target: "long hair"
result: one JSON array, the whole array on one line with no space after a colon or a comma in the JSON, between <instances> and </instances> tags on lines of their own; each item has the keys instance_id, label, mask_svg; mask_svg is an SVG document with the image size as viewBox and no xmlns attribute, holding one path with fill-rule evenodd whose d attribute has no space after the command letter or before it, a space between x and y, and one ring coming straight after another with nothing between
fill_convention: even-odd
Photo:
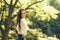
<instances>
[{"instance_id":1,"label":"long hair","mask_svg":"<svg viewBox=\"0 0 60 40\"><path fill-rule=\"evenodd\" d=\"M18 11L17 19L17 23L19 26L20 28L20 23L22 16L21 18L22 12L22 11L26 9L21 9Z\"/></svg>"}]
</instances>

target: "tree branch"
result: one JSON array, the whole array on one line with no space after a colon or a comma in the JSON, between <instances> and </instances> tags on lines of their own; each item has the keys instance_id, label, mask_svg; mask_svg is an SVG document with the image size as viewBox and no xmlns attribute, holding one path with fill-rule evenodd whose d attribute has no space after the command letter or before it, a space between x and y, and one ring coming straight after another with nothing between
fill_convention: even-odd
<instances>
[{"instance_id":1,"label":"tree branch","mask_svg":"<svg viewBox=\"0 0 60 40\"><path fill-rule=\"evenodd\" d=\"M18 0L16 0L13 6L15 7L16 3L17 5Z\"/></svg>"},{"instance_id":2,"label":"tree branch","mask_svg":"<svg viewBox=\"0 0 60 40\"><path fill-rule=\"evenodd\" d=\"M11 6L13 1L13 0L11 0L10 3Z\"/></svg>"},{"instance_id":3,"label":"tree branch","mask_svg":"<svg viewBox=\"0 0 60 40\"><path fill-rule=\"evenodd\" d=\"M10 5L5 1L7 0L4 0L4 3L8 5Z\"/></svg>"},{"instance_id":4,"label":"tree branch","mask_svg":"<svg viewBox=\"0 0 60 40\"><path fill-rule=\"evenodd\" d=\"M31 6L37 3L39 3L43 1L44 0L40 1L37 1L31 4L27 7L24 9L26 10Z\"/></svg>"}]
</instances>

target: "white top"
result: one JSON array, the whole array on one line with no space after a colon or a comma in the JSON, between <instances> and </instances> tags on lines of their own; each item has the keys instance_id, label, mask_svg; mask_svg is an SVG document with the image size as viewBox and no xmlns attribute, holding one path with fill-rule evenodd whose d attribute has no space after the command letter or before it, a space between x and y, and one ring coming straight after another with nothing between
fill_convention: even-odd
<instances>
[{"instance_id":1,"label":"white top","mask_svg":"<svg viewBox=\"0 0 60 40\"><path fill-rule=\"evenodd\" d=\"M18 32L18 34L27 35L27 30L29 30L27 23L25 18L22 18L21 20L20 27L21 25L21 30L19 32L18 28L19 29L18 23L16 29Z\"/></svg>"}]
</instances>

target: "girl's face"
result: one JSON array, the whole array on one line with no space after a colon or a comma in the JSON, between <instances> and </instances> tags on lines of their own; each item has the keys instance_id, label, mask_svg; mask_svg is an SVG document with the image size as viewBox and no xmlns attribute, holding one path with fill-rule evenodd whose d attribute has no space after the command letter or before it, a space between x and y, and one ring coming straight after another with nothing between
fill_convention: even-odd
<instances>
[{"instance_id":1,"label":"girl's face","mask_svg":"<svg viewBox=\"0 0 60 40\"><path fill-rule=\"evenodd\" d=\"M25 18L26 14L26 11L24 10L20 13L22 13L21 16L23 18Z\"/></svg>"}]
</instances>

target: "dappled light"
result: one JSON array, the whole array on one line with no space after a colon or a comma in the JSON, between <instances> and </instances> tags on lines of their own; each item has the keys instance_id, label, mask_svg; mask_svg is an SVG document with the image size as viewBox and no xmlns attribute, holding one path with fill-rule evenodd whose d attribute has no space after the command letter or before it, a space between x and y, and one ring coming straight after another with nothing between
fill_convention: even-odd
<instances>
[{"instance_id":1,"label":"dappled light","mask_svg":"<svg viewBox=\"0 0 60 40\"><path fill-rule=\"evenodd\" d=\"M30 30L29 29L28 33L26 37L26 40L60 40L60 0L1 0L0 3L0 40L17 40L16 26L17 20L17 14L20 9L25 9L26 11L26 18L28 25L28 26Z\"/></svg>"}]
</instances>

